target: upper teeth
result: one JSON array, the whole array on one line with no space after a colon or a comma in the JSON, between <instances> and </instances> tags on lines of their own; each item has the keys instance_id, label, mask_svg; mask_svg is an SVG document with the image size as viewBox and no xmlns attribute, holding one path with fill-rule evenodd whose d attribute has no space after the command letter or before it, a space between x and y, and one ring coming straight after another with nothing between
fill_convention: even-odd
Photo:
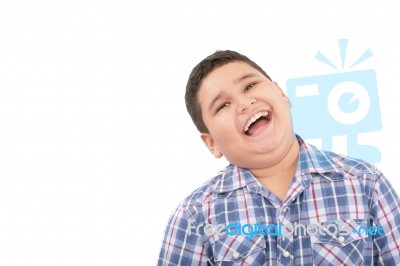
<instances>
[{"instance_id":1,"label":"upper teeth","mask_svg":"<svg viewBox=\"0 0 400 266\"><path fill-rule=\"evenodd\" d=\"M268 116L269 113L265 111L266 112L259 112L253 116L253 117L249 119L245 126L243 133L247 132L251 124L253 123L261 117L265 117Z\"/></svg>"}]
</instances>

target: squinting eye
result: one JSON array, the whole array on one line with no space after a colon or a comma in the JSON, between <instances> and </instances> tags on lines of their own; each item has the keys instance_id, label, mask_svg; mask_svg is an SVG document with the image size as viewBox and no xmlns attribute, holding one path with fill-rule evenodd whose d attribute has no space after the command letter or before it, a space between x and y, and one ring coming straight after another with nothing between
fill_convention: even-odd
<instances>
[{"instance_id":1,"label":"squinting eye","mask_svg":"<svg viewBox=\"0 0 400 266\"><path fill-rule=\"evenodd\" d=\"M249 91L255 84L256 83L254 83L249 85L245 88L245 92Z\"/></svg>"},{"instance_id":2,"label":"squinting eye","mask_svg":"<svg viewBox=\"0 0 400 266\"><path fill-rule=\"evenodd\" d=\"M224 108L228 107L229 105L229 103L224 103L217 108L217 112Z\"/></svg>"}]
</instances>

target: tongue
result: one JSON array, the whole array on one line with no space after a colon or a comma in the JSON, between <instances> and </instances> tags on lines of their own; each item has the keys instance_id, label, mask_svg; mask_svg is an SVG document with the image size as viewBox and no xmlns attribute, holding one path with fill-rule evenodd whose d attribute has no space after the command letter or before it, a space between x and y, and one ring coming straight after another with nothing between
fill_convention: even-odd
<instances>
[{"instance_id":1,"label":"tongue","mask_svg":"<svg viewBox=\"0 0 400 266\"><path fill-rule=\"evenodd\" d=\"M247 131L250 136L254 134L256 132L262 127L266 125L268 123L267 119L263 118L260 119L255 122L249 127L248 131Z\"/></svg>"}]
</instances>

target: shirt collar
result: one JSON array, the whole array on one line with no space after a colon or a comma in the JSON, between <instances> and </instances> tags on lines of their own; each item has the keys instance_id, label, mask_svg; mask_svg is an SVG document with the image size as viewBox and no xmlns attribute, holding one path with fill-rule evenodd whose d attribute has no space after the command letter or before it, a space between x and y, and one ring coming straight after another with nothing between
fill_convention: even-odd
<instances>
[{"instance_id":1,"label":"shirt collar","mask_svg":"<svg viewBox=\"0 0 400 266\"><path fill-rule=\"evenodd\" d=\"M344 178L343 176L329 157L327 157L326 153L319 150L315 147L305 142L300 136L296 135L299 145L299 155L298 164L295 176L306 188L312 180L309 178L314 173L318 174L329 181L335 180ZM261 188L259 183L248 169L229 164L221 174L221 182L217 192L221 193L225 193L247 186L252 191L259 192Z\"/></svg>"},{"instance_id":2,"label":"shirt collar","mask_svg":"<svg viewBox=\"0 0 400 266\"><path fill-rule=\"evenodd\" d=\"M344 177L341 171L336 167L337 163L333 162L331 156L328 156L327 152L322 151L311 145L305 142L300 136L296 135L299 145L300 149L297 169L296 172L296 177L300 176L309 175L316 173L321 175L321 176L329 181L341 179Z\"/></svg>"}]
</instances>

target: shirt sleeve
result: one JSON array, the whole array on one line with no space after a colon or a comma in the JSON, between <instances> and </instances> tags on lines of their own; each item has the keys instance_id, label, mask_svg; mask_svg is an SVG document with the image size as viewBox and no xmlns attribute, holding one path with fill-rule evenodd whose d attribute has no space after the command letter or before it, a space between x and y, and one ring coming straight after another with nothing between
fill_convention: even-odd
<instances>
[{"instance_id":1,"label":"shirt sleeve","mask_svg":"<svg viewBox=\"0 0 400 266\"><path fill-rule=\"evenodd\" d=\"M184 211L178 207L170 217L167 225L158 260L158 266L165 265L214 265L208 258L202 236L196 234L196 230L197 222L188 219Z\"/></svg>"},{"instance_id":2,"label":"shirt sleeve","mask_svg":"<svg viewBox=\"0 0 400 266\"><path fill-rule=\"evenodd\" d=\"M377 234L373 237L374 259L374 265L400 265L400 201L396 192L383 174L379 173L378 179L374 187L373 196L371 207L371 213L373 220L375 226L380 226L382 229L382 235Z\"/></svg>"}]
</instances>

